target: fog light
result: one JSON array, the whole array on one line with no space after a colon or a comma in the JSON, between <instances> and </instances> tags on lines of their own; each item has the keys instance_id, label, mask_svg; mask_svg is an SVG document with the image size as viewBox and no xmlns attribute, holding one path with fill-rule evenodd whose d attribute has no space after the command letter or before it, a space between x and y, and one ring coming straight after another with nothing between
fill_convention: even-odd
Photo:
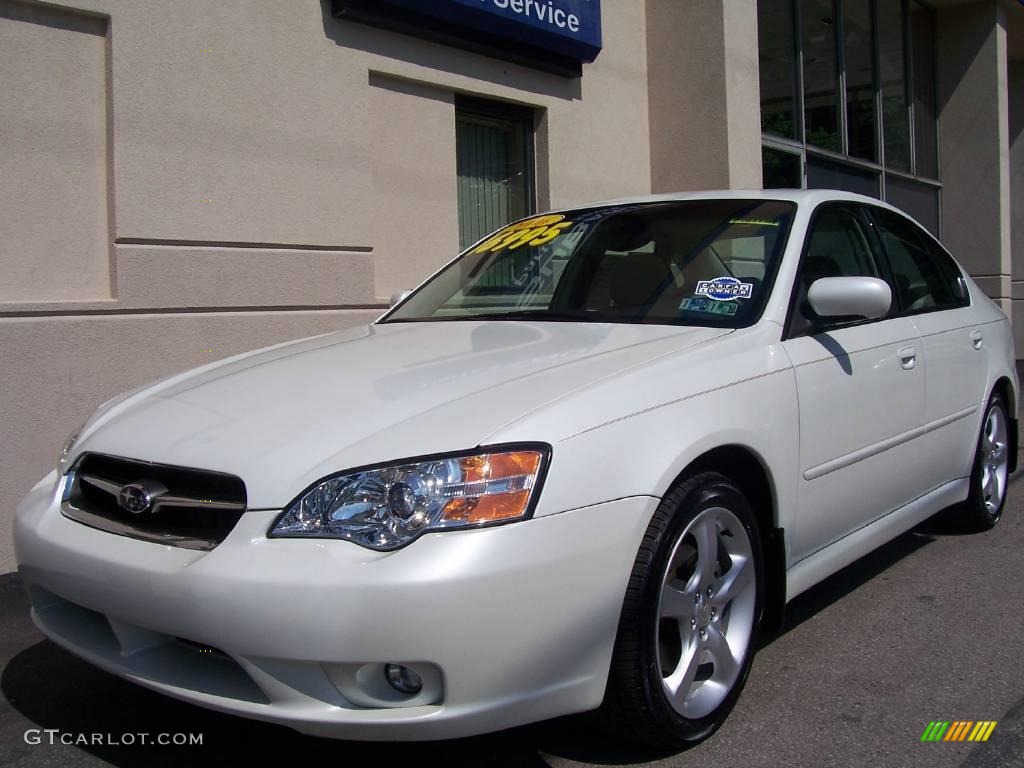
<instances>
[{"instance_id":1,"label":"fog light","mask_svg":"<svg viewBox=\"0 0 1024 768\"><path fill-rule=\"evenodd\" d=\"M385 666L385 676L389 684L397 691L406 695L412 695L416 694L421 690L423 685L421 677L413 670L401 664L390 663Z\"/></svg>"}]
</instances>

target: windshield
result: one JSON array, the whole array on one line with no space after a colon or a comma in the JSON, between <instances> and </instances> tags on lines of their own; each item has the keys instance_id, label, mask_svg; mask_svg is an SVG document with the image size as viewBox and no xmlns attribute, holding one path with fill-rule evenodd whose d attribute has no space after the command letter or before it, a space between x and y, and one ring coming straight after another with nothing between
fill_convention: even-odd
<instances>
[{"instance_id":1,"label":"windshield","mask_svg":"<svg viewBox=\"0 0 1024 768\"><path fill-rule=\"evenodd\" d=\"M481 319L645 323L738 327L753 323L760 315L785 244L795 205L786 201L727 199L638 204L576 210L537 216L510 225L471 247L383 318L382 322L449 321Z\"/></svg>"}]
</instances>

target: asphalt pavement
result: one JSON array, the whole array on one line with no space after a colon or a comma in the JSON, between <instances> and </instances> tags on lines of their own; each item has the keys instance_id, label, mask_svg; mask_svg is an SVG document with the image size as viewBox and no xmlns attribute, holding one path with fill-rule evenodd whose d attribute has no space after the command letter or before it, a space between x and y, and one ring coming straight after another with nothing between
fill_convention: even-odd
<instances>
[{"instance_id":1,"label":"asphalt pavement","mask_svg":"<svg viewBox=\"0 0 1024 768\"><path fill-rule=\"evenodd\" d=\"M744 694L725 726L714 737L682 753L667 755L625 749L611 742L585 717L572 717L467 740L421 744L368 744L309 738L283 728L211 712L167 698L99 671L46 641L30 622L27 603L17 575L0 576L0 766L199 766L241 763L242 759L327 761L334 765L499 766L650 765L669 766L954 766L998 768L1024 765L1024 482L1014 477L1003 521L991 533L971 534L960 529L955 516L944 512L797 598L789 607L784 632L763 641ZM998 724L986 743L921 743L920 737L931 720L995 720ZM139 734L201 734L202 745L139 744Z\"/></svg>"}]
</instances>

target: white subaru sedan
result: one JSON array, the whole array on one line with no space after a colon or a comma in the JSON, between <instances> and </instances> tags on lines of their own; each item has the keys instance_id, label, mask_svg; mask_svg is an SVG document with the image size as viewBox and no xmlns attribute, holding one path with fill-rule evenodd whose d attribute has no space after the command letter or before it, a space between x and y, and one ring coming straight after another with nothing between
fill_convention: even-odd
<instances>
[{"instance_id":1,"label":"white subaru sedan","mask_svg":"<svg viewBox=\"0 0 1024 768\"><path fill-rule=\"evenodd\" d=\"M376 740L456 738L595 709L622 736L662 747L678 747L713 733L732 709L749 674L759 630L777 626L788 599L948 506L978 530L998 523L1015 463L1018 385L1008 321L932 236L905 215L875 200L839 192L684 193L595 204L530 217L477 242L372 324L238 356L160 381L106 403L67 445L58 465L19 505L15 528L17 558L38 627L54 642L111 673L195 704L326 736Z\"/></svg>"}]
</instances>

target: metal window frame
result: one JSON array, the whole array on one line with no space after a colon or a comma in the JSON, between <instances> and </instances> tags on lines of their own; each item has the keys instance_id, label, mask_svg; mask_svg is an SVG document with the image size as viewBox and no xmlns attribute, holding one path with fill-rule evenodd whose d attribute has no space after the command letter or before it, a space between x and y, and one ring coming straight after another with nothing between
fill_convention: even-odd
<instances>
[{"instance_id":1,"label":"metal window frame","mask_svg":"<svg viewBox=\"0 0 1024 768\"><path fill-rule=\"evenodd\" d=\"M904 95L906 102L905 108L907 112L908 136L910 144L910 171L912 175L917 175L916 155L916 138L914 100L915 95L914 80L913 33L910 14L910 0L901 0L903 17L904 77Z\"/></svg>"},{"instance_id":2,"label":"metal window frame","mask_svg":"<svg viewBox=\"0 0 1024 768\"><path fill-rule=\"evenodd\" d=\"M835 11L837 18L837 40L838 60L841 66L842 100L842 137L843 155L853 161L862 161L863 158L854 157L850 154L847 76L845 39L845 0L835 0ZM875 104L876 124L876 142L874 162L879 162L882 143L882 135L880 129L881 106L879 98L881 87L879 73L880 68L878 27L877 22L877 0L868 0L868 10L871 27L872 93Z\"/></svg>"},{"instance_id":3,"label":"metal window frame","mask_svg":"<svg viewBox=\"0 0 1024 768\"><path fill-rule=\"evenodd\" d=\"M789 0L792 11L793 32L792 37L796 52L794 60L796 67L796 74L795 81L796 93L794 103L794 108L799 116L798 122L797 140L806 147L806 119L804 89L804 52L802 42L802 34L803 16L801 4L801 0ZM806 185L806 174L801 178Z\"/></svg>"},{"instance_id":4,"label":"metal window frame","mask_svg":"<svg viewBox=\"0 0 1024 768\"><path fill-rule=\"evenodd\" d=\"M839 117L840 145L843 155L849 156L848 106L847 101L848 96L847 85L845 39L844 0L833 0L832 4L834 41L836 53L835 59L837 96L839 109Z\"/></svg>"},{"instance_id":5,"label":"metal window frame","mask_svg":"<svg viewBox=\"0 0 1024 768\"><path fill-rule=\"evenodd\" d=\"M943 209L942 205L943 189L941 178L942 153L941 146L941 112L939 108L938 67L939 44L938 35L937 10L933 5L925 0L909 0L908 7L907 27L912 40L913 30L909 7L915 4L919 6L930 14L930 32L933 55L931 59L928 75L932 82L932 90L935 101L934 105L936 140L935 152L936 178L919 175L917 165L917 140L914 90L911 91L910 108L913 118L911 139L912 143L912 155L914 175L913 180L923 182L938 189L938 225L940 236L943 230ZM908 81L913 88L915 79L913 48L910 47L908 57L911 74Z\"/></svg>"},{"instance_id":6,"label":"metal window frame","mask_svg":"<svg viewBox=\"0 0 1024 768\"><path fill-rule=\"evenodd\" d=\"M886 161L884 125L885 119L884 100L882 90L881 63L881 41L879 29L877 0L873 0L871 4L871 15L874 77L876 120L876 141L877 145L876 160L880 170L879 193L881 200L885 200L887 192L885 166Z\"/></svg>"},{"instance_id":7,"label":"metal window frame","mask_svg":"<svg viewBox=\"0 0 1024 768\"><path fill-rule=\"evenodd\" d=\"M841 30L842 22L840 15L842 11L842 0L830 0L832 17L833 64L834 62L833 81L837 129L841 154L847 153L845 67ZM806 95L804 85L803 17L802 0L794 0L794 42L798 49L798 83L801 132L800 139L803 143L816 149L825 149L808 144L806 130Z\"/></svg>"}]
</instances>

